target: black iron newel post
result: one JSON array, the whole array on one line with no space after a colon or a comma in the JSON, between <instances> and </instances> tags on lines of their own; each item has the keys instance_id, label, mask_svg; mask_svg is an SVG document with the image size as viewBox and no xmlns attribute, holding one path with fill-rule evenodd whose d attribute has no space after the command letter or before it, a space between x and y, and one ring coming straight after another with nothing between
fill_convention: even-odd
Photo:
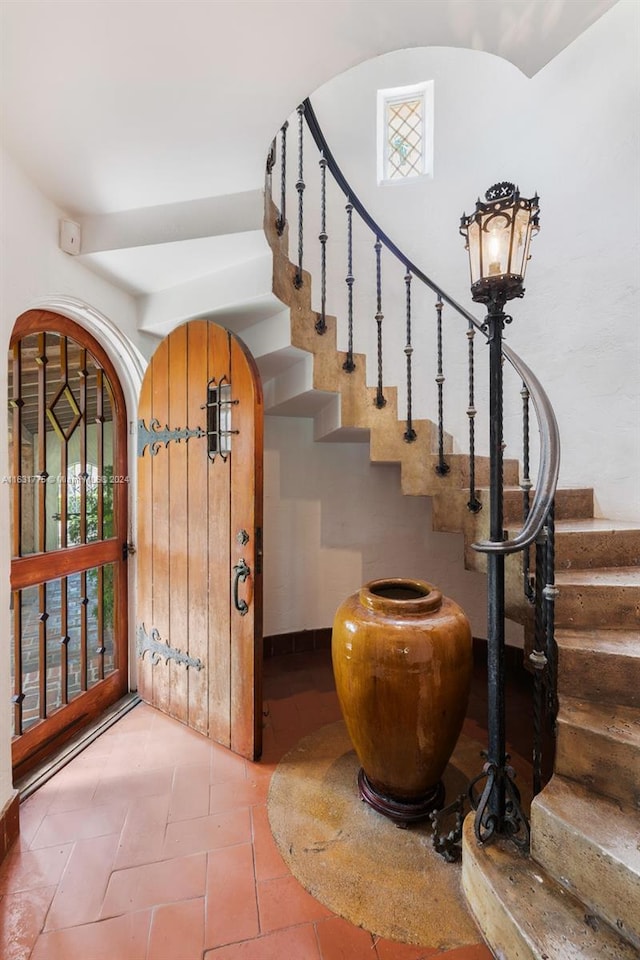
<instances>
[{"instance_id":1,"label":"black iron newel post","mask_svg":"<svg viewBox=\"0 0 640 960\"><path fill-rule=\"evenodd\" d=\"M486 808L483 814L485 823L476 824L476 833L485 831L489 824L505 822L505 780L503 774L507 769L505 716L505 586L503 554L490 553L487 558L488 602L488 647L487 654L489 731L487 766L489 791L486 800ZM502 345L503 327L506 319L503 309L506 302L506 295L497 289L489 301L486 321L490 358L490 541L502 542L504 538L503 503L503 406Z\"/></svg>"},{"instance_id":2,"label":"black iron newel post","mask_svg":"<svg viewBox=\"0 0 640 960\"><path fill-rule=\"evenodd\" d=\"M503 182L495 185L486 192L486 202L477 201L475 214L462 217L460 231L466 240L470 258L472 299L487 305L487 315L484 326L489 344L490 411L489 453L490 457L490 541L473 546L487 554L488 604L488 637L487 660L488 684L488 748L482 773L472 782L470 793L475 811L475 833L479 842L486 842L497 836L507 836L520 846L527 846L529 841L529 824L520 806L520 797L506 750L505 695L505 554L501 546L505 541L503 502L503 333L505 324L512 321L504 312L506 301L524 295L523 283L532 232L538 228L538 198L523 199L513 183ZM484 786L479 797L475 793L475 786L484 780Z\"/></svg>"}]
</instances>

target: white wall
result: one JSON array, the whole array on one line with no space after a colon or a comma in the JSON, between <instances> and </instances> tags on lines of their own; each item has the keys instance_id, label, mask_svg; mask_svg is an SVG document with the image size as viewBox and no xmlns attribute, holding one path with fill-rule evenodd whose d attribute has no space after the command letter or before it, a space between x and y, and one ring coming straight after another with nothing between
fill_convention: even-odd
<instances>
[{"instance_id":1,"label":"white wall","mask_svg":"<svg viewBox=\"0 0 640 960\"><path fill-rule=\"evenodd\" d=\"M561 485L594 487L600 516L640 518L640 391L638 302L640 235L639 67L638 50L640 3L621 1L536 76L529 80L509 62L478 51L444 48L403 50L368 61L322 87L310 96L327 140L352 187L381 226L419 266L457 300L481 318L483 309L470 301L467 258L458 230L460 214L473 211L476 197L498 180L514 180L526 197L537 191L541 198L541 232L533 241L524 299L511 302L514 323L507 328L507 340L539 376L555 407L562 438ZM433 79L435 83L435 174L433 178L378 186L376 180L376 90ZM414 391L414 416L434 416L434 294L424 295L414 281L414 363L418 371ZM460 330L457 345L445 338L447 425L463 450L466 436L465 326L445 307L445 326ZM404 383L404 272L388 258L383 262L384 328L388 341L396 334L395 356L385 362L387 383ZM364 282L373 269L372 237L355 227L355 321L368 323L367 334L356 332L356 349L373 350L374 286ZM344 198L333 195L328 208L329 309L340 316L344 344L346 259L338 231L344 232ZM317 165L309 148L305 161L307 209L317 208ZM305 226L307 262L318 278L316 229ZM477 381L481 446L486 377L481 365ZM507 423L508 455L520 456L520 441L514 425ZM376 372L370 361L367 375L372 383ZM453 396L456 379L462 384L458 399ZM298 242L292 229L292 252Z\"/></svg>"},{"instance_id":2,"label":"white wall","mask_svg":"<svg viewBox=\"0 0 640 960\"><path fill-rule=\"evenodd\" d=\"M431 501L427 498L402 496L398 466L370 464L367 443L318 443L313 441L313 422L309 419L272 416L265 419L264 574L265 635L331 626L338 604L364 583L374 578L402 576L424 579L438 587L465 608L476 636L486 636L486 577L463 570L463 536L435 533L431 529Z\"/></svg>"}]
</instances>

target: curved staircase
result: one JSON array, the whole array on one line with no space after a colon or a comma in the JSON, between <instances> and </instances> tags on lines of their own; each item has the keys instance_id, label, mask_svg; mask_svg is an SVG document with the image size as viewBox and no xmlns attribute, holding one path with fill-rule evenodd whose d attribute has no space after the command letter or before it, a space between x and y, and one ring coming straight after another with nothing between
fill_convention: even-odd
<instances>
[{"instance_id":1,"label":"curved staircase","mask_svg":"<svg viewBox=\"0 0 640 960\"><path fill-rule=\"evenodd\" d=\"M640 523L594 519L593 491L586 488L556 491L556 638L558 646L558 689L557 748L553 776L531 806L531 854L524 856L502 840L480 848L474 838L472 816L467 817L463 842L463 885L471 908L494 955L505 960L631 960L640 957ZM266 192L264 230L273 255L273 292L289 312L290 345L308 353L312 389L320 392L322 410L316 416L327 439L369 439L371 461L400 464L403 494L432 496L435 530L464 534L466 567L485 570L486 556L471 549L471 544L487 536L488 508L474 514L467 509L469 461L466 455L452 453L452 437L445 437L449 474L438 476L437 427L431 420L414 421L417 441L406 444L398 416L396 388L385 388L386 406L375 407L376 389L367 385L365 355L355 355L356 370L349 374L342 367L347 355L336 348L336 317L326 317L326 332L319 336L314 327L318 316L311 302L311 276L305 271L299 288L294 283L297 269L289 259L287 227L280 236L276 228L278 210ZM507 615L531 629L531 607L523 595L520 555L507 558ZM506 524L519 525L522 500L517 460L504 463ZM488 500L488 458L477 457L475 466L479 500Z\"/></svg>"}]
</instances>

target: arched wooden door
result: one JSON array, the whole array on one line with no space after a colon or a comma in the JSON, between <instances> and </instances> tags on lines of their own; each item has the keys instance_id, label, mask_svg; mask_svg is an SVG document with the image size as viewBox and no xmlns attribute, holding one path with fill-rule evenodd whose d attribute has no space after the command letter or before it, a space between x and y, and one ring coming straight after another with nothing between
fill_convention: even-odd
<instances>
[{"instance_id":1,"label":"arched wooden door","mask_svg":"<svg viewBox=\"0 0 640 960\"><path fill-rule=\"evenodd\" d=\"M261 386L255 362L241 341L226 329L206 320L195 320L178 327L158 346L143 381L138 413L138 517L137 644L139 693L144 700L243 756L255 759L261 752L262 582L262 500L263 410Z\"/></svg>"},{"instance_id":2,"label":"arched wooden door","mask_svg":"<svg viewBox=\"0 0 640 960\"><path fill-rule=\"evenodd\" d=\"M128 690L127 625L127 505L128 501L126 405L114 366L100 344L74 321L45 310L31 310L17 318L9 349L9 428L11 465L11 540L13 731L12 749L14 772L18 777L61 745Z\"/></svg>"}]
</instances>

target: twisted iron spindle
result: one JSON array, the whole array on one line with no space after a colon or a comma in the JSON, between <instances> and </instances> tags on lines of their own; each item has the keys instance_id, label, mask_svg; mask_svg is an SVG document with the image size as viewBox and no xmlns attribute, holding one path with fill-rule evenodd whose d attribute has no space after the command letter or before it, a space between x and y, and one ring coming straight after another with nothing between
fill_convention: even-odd
<instances>
[{"instance_id":1,"label":"twisted iron spindle","mask_svg":"<svg viewBox=\"0 0 640 960\"><path fill-rule=\"evenodd\" d=\"M377 324L377 355L378 381L375 401L375 405L379 410L386 405L386 399L383 393L383 367L382 344L382 322L384 318L382 311L382 287L381 264L381 251L382 245L378 236L374 245L376 260L376 285L377 303L375 319Z\"/></svg>"},{"instance_id":2,"label":"twisted iron spindle","mask_svg":"<svg viewBox=\"0 0 640 960\"><path fill-rule=\"evenodd\" d=\"M348 347L347 356L343 364L343 368L346 372L350 373L355 370L355 363L353 357L353 283L354 285L352 254L352 224L353 206L350 201L345 207L347 214L347 277L344 279L347 285L348 307Z\"/></svg>"},{"instance_id":3,"label":"twisted iron spindle","mask_svg":"<svg viewBox=\"0 0 640 960\"><path fill-rule=\"evenodd\" d=\"M280 175L280 213L276 221L276 228L279 236L283 234L286 224L286 134L288 126L288 121L285 121L281 128L281 152Z\"/></svg>"},{"instance_id":4,"label":"twisted iron spindle","mask_svg":"<svg viewBox=\"0 0 640 960\"><path fill-rule=\"evenodd\" d=\"M533 649L529 655L529 659L534 669L533 712L533 795L537 795L542 787L542 757L545 677L548 663L546 652L546 612L543 594L546 570L546 527L536 539L536 567L534 601L534 634Z\"/></svg>"},{"instance_id":5,"label":"twisted iron spindle","mask_svg":"<svg viewBox=\"0 0 640 960\"><path fill-rule=\"evenodd\" d=\"M328 237L326 230L326 172L327 162L323 155L319 162L321 177L321 227L319 236L319 240L321 245L321 310L315 324L315 329L317 333L321 335L326 332L326 244Z\"/></svg>"},{"instance_id":6,"label":"twisted iron spindle","mask_svg":"<svg viewBox=\"0 0 640 960\"><path fill-rule=\"evenodd\" d=\"M443 303L440 296L436 302L437 322L437 374L435 379L437 384L438 398L438 462L435 468L436 473L441 476L445 476L449 471L449 466L446 462L444 456L444 428L443 424L444 418L443 392L445 379L443 372L442 318Z\"/></svg>"},{"instance_id":7,"label":"twisted iron spindle","mask_svg":"<svg viewBox=\"0 0 640 960\"><path fill-rule=\"evenodd\" d=\"M523 438L523 476L520 484L523 496L523 519L526 523L530 510L530 493L532 486L532 482L530 478L530 441L529 418L529 404L530 394L524 381L520 393L522 400ZM526 547L523 551L522 558L522 568L524 596L531 604L535 601L535 597L530 570L530 548Z\"/></svg>"},{"instance_id":8,"label":"twisted iron spindle","mask_svg":"<svg viewBox=\"0 0 640 960\"><path fill-rule=\"evenodd\" d=\"M468 385L469 389L467 413L469 424L469 482L470 498L467 504L468 509L473 513L479 512L482 508L482 502L478 499L475 484L475 419L477 412L475 405L475 373L474 352L475 326L469 321L467 330L468 348Z\"/></svg>"},{"instance_id":9,"label":"twisted iron spindle","mask_svg":"<svg viewBox=\"0 0 640 960\"><path fill-rule=\"evenodd\" d=\"M546 527L547 534L546 547L545 585L543 591L543 596L545 604L545 638L548 663L547 674L547 707L551 723L555 724L558 709L557 692L557 648L555 640L555 600L559 593L555 585L555 502L552 501L547 518Z\"/></svg>"},{"instance_id":10,"label":"twisted iron spindle","mask_svg":"<svg viewBox=\"0 0 640 960\"><path fill-rule=\"evenodd\" d=\"M294 280L294 286L298 289L302 287L303 283L303 197L305 186L303 175L303 128L304 106L300 105L297 109L298 119L298 177L296 183L296 188L298 195L298 263Z\"/></svg>"},{"instance_id":11,"label":"twisted iron spindle","mask_svg":"<svg viewBox=\"0 0 640 960\"><path fill-rule=\"evenodd\" d=\"M413 350L411 340L411 287L412 275L408 268L404 277L406 289L406 345L404 350L406 357L407 393L407 412L406 429L403 436L406 442L412 442L416 440L417 436L416 432L413 427L412 418L412 356Z\"/></svg>"},{"instance_id":12,"label":"twisted iron spindle","mask_svg":"<svg viewBox=\"0 0 640 960\"><path fill-rule=\"evenodd\" d=\"M276 138L274 137L270 145L266 161L266 173L270 180L272 172L276 162Z\"/></svg>"}]
</instances>

